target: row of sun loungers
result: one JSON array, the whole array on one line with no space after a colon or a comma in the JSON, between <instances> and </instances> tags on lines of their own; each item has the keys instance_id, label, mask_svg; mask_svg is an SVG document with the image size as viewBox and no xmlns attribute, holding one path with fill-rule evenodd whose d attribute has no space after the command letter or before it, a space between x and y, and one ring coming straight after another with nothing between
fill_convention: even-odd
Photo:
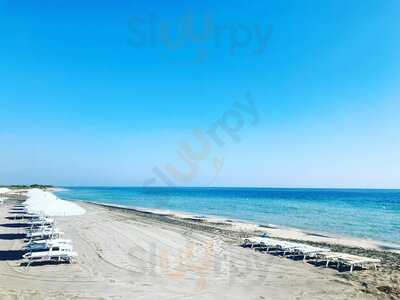
<instances>
[{"instance_id":1,"label":"row of sun loungers","mask_svg":"<svg viewBox=\"0 0 400 300\"><path fill-rule=\"evenodd\" d=\"M71 263L77 257L77 253L73 251L73 245L71 240L61 238L63 234L55 225L55 220L47 216L27 212L24 206L16 206L13 211L18 219L27 219L26 237L25 241L26 243L22 250L27 252L22 256L27 262L26 266L28 267L35 262L66 262Z\"/></svg>"},{"instance_id":2,"label":"row of sun loungers","mask_svg":"<svg viewBox=\"0 0 400 300\"><path fill-rule=\"evenodd\" d=\"M304 262L307 259L314 259L316 262L325 261L327 268L331 262L335 263L338 268L341 264L346 265L350 267L350 272L353 272L355 266L364 267L373 264L376 269L381 260L377 259L374 259L366 257L357 256L344 253L332 252L330 249L311 246L306 244L285 241L263 237L252 237L243 239L242 247L246 247L255 248L260 251L264 251L268 252L273 251L278 251L283 253L283 256L302 256Z\"/></svg>"}]
</instances>

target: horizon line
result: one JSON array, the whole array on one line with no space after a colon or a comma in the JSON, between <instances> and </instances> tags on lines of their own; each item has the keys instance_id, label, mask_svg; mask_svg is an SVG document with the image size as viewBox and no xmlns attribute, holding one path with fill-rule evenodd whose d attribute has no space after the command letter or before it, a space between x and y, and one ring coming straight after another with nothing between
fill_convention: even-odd
<instances>
[{"instance_id":1,"label":"horizon line","mask_svg":"<svg viewBox=\"0 0 400 300\"><path fill-rule=\"evenodd\" d=\"M303 190L309 189L332 190L399 190L400 192L400 188L384 187L302 187L274 186L276 187L270 186L165 186L167 185L161 186L151 186L129 185L54 185L54 187L65 188L74 188L78 187L89 188L178 188L184 188L191 189L189 188L197 189L195 188L202 189L222 189L226 188L237 189L305 189Z\"/></svg>"}]
</instances>

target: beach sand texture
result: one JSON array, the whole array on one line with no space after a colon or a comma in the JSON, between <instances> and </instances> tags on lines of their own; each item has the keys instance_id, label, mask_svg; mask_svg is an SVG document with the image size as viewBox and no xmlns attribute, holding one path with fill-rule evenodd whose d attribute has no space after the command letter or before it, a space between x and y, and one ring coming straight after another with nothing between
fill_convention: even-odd
<instances>
[{"instance_id":1,"label":"beach sand texture","mask_svg":"<svg viewBox=\"0 0 400 300\"><path fill-rule=\"evenodd\" d=\"M86 203L80 203L88 211L85 215L57 219L57 226L65 233L65 237L73 240L75 249L80 254L77 262L71 265L66 264L52 265L37 265L26 269L20 266L23 227L16 221L6 219L11 204L0 206L0 283L0 299L286 299L386 299L385 294L364 293L362 286L356 281L350 280L333 269L318 268L310 264L271 255L267 255L239 247L239 239L233 235L226 234L223 229L207 230L190 222L164 221L165 217L160 217L119 209L109 208Z\"/></svg>"}]
</instances>

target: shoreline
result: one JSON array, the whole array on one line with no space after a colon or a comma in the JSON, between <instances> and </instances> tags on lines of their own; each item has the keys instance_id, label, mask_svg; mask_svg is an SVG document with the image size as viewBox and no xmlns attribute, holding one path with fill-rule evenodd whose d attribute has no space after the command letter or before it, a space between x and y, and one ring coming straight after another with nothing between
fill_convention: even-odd
<instances>
[{"instance_id":1,"label":"shoreline","mask_svg":"<svg viewBox=\"0 0 400 300\"><path fill-rule=\"evenodd\" d=\"M272 237L277 238L296 241L302 241L315 243L319 243L327 245L336 245L382 251L387 251L400 254L400 243L363 238L314 230L303 229L273 224L260 224L250 221L231 218L222 216L206 215L199 215L188 212L179 211L175 211L164 209L149 208L92 201L75 199L66 200L59 198L62 200L79 203L89 203L109 207L125 209L140 212L176 218L184 220L191 220L195 222L203 222L212 225L216 225L229 226L230 228L238 231L252 233L257 235L261 233L266 233ZM66 188L53 187L45 190L55 195L59 192L67 191Z\"/></svg>"},{"instance_id":2,"label":"shoreline","mask_svg":"<svg viewBox=\"0 0 400 300\"><path fill-rule=\"evenodd\" d=\"M124 205L104 203L95 201L67 200L72 202L87 203L113 208L130 210L136 212L144 213L196 222L201 222L205 224L227 226L231 229L241 232L246 232L255 234L266 233L275 238L279 238L289 240L293 240L318 243L322 243L328 245L338 245L348 247L362 248L369 250L387 251L400 254L400 244L391 242L368 239L323 232L319 231L301 229L273 224L259 224L244 220L240 220L218 216L198 215L187 212L183 212L159 209L147 208Z\"/></svg>"},{"instance_id":3,"label":"shoreline","mask_svg":"<svg viewBox=\"0 0 400 300\"><path fill-rule=\"evenodd\" d=\"M217 222L230 222L244 226L253 227L276 228L280 235L284 234L288 238L288 231L302 233L302 238L307 239L318 236L326 237L326 242L333 240L338 240L342 243L354 245L360 243L367 248L400 251L400 240L396 235L396 222L400 220L397 212L399 207L396 201L398 194L378 192L374 194L363 190L356 193L321 193L313 189L305 194L281 192L273 187L270 192L258 192L251 188L246 188L250 191L247 195L246 189L238 188L238 194L230 189L221 188L221 192L214 192L213 188L207 189L203 192L199 189L190 187L187 193L184 188L172 188L164 193L162 189L137 190L133 188L103 187L83 187L76 189L72 188L64 193L57 193L60 197L76 201L84 201L131 208L142 211L150 211L155 213L210 220ZM360 201L365 197L371 197L366 201Z\"/></svg>"}]
</instances>

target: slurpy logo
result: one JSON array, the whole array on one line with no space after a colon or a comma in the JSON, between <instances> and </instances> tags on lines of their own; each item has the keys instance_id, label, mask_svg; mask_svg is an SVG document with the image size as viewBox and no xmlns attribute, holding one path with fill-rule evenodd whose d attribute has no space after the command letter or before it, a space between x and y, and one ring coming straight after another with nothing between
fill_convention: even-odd
<instances>
[{"instance_id":1,"label":"slurpy logo","mask_svg":"<svg viewBox=\"0 0 400 300\"><path fill-rule=\"evenodd\" d=\"M190 185L200 175L200 167L206 168L205 164L211 164L211 167L214 171L210 185L214 182L220 173L224 164L224 160L221 156L221 149L232 143L239 143L242 139L241 135L242 131L245 127L255 127L259 122L259 113L251 94L247 92L243 100L234 102L230 108L221 114L218 119L205 129L194 129L191 137L182 141L177 147L176 152L183 168L178 168L175 164L167 162L162 166L155 166L152 171L154 176L146 180L143 184L143 186L165 185L170 187L182 185ZM190 140L197 141L194 147Z\"/></svg>"},{"instance_id":2,"label":"slurpy logo","mask_svg":"<svg viewBox=\"0 0 400 300\"><path fill-rule=\"evenodd\" d=\"M237 255L228 249L233 246L223 241L219 238L195 242L191 241L173 248L157 243L153 243L148 254L148 259L141 260L138 267L147 275L158 276L167 279L167 283L164 288L173 291L178 286L181 292L182 290L179 286L179 282L186 283L185 294L193 296L198 295L208 288L216 278L230 285L234 284L237 280L251 282L255 284L259 281L259 277L247 276L255 272L261 272L268 275L270 265L259 261L258 255L250 255L239 261ZM170 286L171 281L177 284ZM242 274L238 278L237 274ZM187 283L189 278L190 284Z\"/></svg>"},{"instance_id":3,"label":"slurpy logo","mask_svg":"<svg viewBox=\"0 0 400 300\"><path fill-rule=\"evenodd\" d=\"M258 23L250 24L236 22L228 23L221 23L211 16L200 16L195 17L189 13L176 18L172 20L166 20L153 14L143 17L134 16L129 19L129 35L128 42L130 46L137 48L143 48L147 47L160 48L169 52L184 48L193 50L194 55L193 59L198 62L202 62L211 54L212 50L221 49L227 50L231 56L241 53L260 55L264 54L267 47L271 31L271 27L267 25Z\"/></svg>"}]
</instances>

